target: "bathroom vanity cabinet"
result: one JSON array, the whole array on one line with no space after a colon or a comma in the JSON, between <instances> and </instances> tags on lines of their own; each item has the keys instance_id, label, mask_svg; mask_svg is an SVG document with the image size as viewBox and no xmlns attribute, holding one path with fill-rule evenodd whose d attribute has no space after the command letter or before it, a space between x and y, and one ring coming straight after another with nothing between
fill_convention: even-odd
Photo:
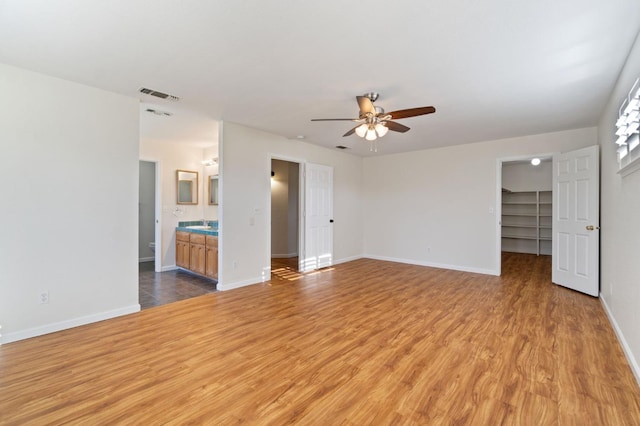
<instances>
[{"instance_id":1,"label":"bathroom vanity cabinet","mask_svg":"<svg viewBox=\"0 0 640 426\"><path fill-rule=\"evenodd\" d=\"M190 267L189 261L190 241L190 233L186 232L182 232L178 231L176 234L176 266L187 269Z\"/></svg>"},{"instance_id":2,"label":"bathroom vanity cabinet","mask_svg":"<svg viewBox=\"0 0 640 426\"><path fill-rule=\"evenodd\" d=\"M190 270L199 274L204 275L206 270L205 263L205 236L198 234L190 234L190 249L189 268Z\"/></svg>"},{"instance_id":3,"label":"bathroom vanity cabinet","mask_svg":"<svg viewBox=\"0 0 640 426\"><path fill-rule=\"evenodd\" d=\"M209 277L217 280L218 276L218 236L212 236L206 235L206 256L205 267L206 265L205 275Z\"/></svg>"},{"instance_id":4,"label":"bathroom vanity cabinet","mask_svg":"<svg viewBox=\"0 0 640 426\"><path fill-rule=\"evenodd\" d=\"M176 266L210 278L217 279L218 273L218 237L216 236L180 231L176 231Z\"/></svg>"}]
</instances>

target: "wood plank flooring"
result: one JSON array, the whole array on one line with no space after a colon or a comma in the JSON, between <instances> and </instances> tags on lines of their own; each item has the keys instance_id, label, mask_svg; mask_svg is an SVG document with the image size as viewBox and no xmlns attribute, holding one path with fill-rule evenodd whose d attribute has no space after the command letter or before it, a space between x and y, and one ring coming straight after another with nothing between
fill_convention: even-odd
<instances>
[{"instance_id":1,"label":"wood plank flooring","mask_svg":"<svg viewBox=\"0 0 640 426\"><path fill-rule=\"evenodd\" d=\"M266 283L225 292L212 293L103 322L0 346L0 424L36 424L257 424L386 425L419 424L520 425L640 425L640 391L598 300L551 284L549 257L509 254L503 257L503 277L496 277L363 259L290 279L278 277Z\"/></svg>"}]
</instances>

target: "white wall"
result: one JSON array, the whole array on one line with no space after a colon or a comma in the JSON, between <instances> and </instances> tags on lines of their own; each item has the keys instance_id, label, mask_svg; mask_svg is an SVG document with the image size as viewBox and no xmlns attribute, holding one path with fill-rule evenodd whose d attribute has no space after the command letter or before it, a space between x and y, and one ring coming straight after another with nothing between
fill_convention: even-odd
<instances>
[{"instance_id":1,"label":"white wall","mask_svg":"<svg viewBox=\"0 0 640 426\"><path fill-rule=\"evenodd\" d=\"M640 170L623 178L617 173L618 167L617 163L615 137L615 123L617 119L618 109L634 82L640 75L640 40L637 39L602 116L598 129L598 137L601 147L601 276L600 292L603 300L639 382L640 382L640 264L638 258L640 251Z\"/></svg>"},{"instance_id":2,"label":"white wall","mask_svg":"<svg viewBox=\"0 0 640 426\"><path fill-rule=\"evenodd\" d=\"M212 173L212 168L202 166L204 152L202 148L197 146L172 142L142 139L140 143L140 155L141 159L159 161L160 165L162 204L161 221L161 247L156 246L156 250L161 250L161 267L163 271L175 269L175 229L179 221L213 220L217 218L205 217L205 214L212 212L207 207L206 177ZM198 171L198 205L177 205L177 193L176 170Z\"/></svg>"},{"instance_id":3,"label":"white wall","mask_svg":"<svg viewBox=\"0 0 640 426\"><path fill-rule=\"evenodd\" d=\"M0 64L0 193L3 199L0 215L0 318L4 343L140 310L138 298L138 211L138 100L16 68ZM44 291L49 291L49 304L39 304L39 294Z\"/></svg>"},{"instance_id":4,"label":"white wall","mask_svg":"<svg viewBox=\"0 0 640 426\"><path fill-rule=\"evenodd\" d=\"M260 282L270 269L270 176L272 156L333 166L334 170L334 258L336 263L359 257L362 252L362 214L361 201L362 183L361 179L362 159L348 154L285 138L225 121L221 126L220 150L221 162L221 223L222 231L220 237L221 267L218 288L226 289Z\"/></svg>"},{"instance_id":5,"label":"white wall","mask_svg":"<svg viewBox=\"0 0 640 426\"><path fill-rule=\"evenodd\" d=\"M502 187L506 188L513 192L526 191L548 191L552 190L552 161L546 161L534 166L529 163L503 163L502 172Z\"/></svg>"},{"instance_id":6,"label":"white wall","mask_svg":"<svg viewBox=\"0 0 640 426\"><path fill-rule=\"evenodd\" d=\"M596 144L596 128L574 130L391 155L364 158L364 215L365 255L368 257L492 274L498 274L498 262L496 248L497 217L495 212L497 195L497 158L503 158L571 150Z\"/></svg>"}]
</instances>

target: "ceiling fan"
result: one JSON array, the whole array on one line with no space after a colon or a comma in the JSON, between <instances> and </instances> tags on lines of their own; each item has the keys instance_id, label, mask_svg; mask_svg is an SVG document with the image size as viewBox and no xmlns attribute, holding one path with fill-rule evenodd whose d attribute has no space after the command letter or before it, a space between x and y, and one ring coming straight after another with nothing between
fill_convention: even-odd
<instances>
[{"instance_id":1,"label":"ceiling fan","mask_svg":"<svg viewBox=\"0 0 640 426\"><path fill-rule=\"evenodd\" d=\"M413 117L433 113L437 110L433 106L421 107L399 110L386 113L383 108L372 104L378 99L379 93L371 92L360 96L355 96L359 106L359 118L313 119L310 121L351 121L359 124L344 134L343 137L349 136L355 133L369 141L373 142L379 137L383 136L390 130L402 133L407 132L410 128L393 120Z\"/></svg>"}]
</instances>

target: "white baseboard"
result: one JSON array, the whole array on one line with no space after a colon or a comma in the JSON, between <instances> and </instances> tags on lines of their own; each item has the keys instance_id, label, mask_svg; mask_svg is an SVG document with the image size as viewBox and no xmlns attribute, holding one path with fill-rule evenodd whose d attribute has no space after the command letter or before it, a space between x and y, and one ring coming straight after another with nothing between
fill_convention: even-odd
<instances>
[{"instance_id":1,"label":"white baseboard","mask_svg":"<svg viewBox=\"0 0 640 426\"><path fill-rule=\"evenodd\" d=\"M147 257L143 258L139 258L139 263L154 261L155 261L155 257Z\"/></svg>"},{"instance_id":2,"label":"white baseboard","mask_svg":"<svg viewBox=\"0 0 640 426\"><path fill-rule=\"evenodd\" d=\"M263 277L258 277L250 279L227 284L218 282L216 289L222 291L230 290L247 286L262 283L269 279L271 272L269 267L265 267L263 273ZM341 259L334 262L333 265L339 264L362 258L362 256L355 256Z\"/></svg>"},{"instance_id":3,"label":"white baseboard","mask_svg":"<svg viewBox=\"0 0 640 426\"><path fill-rule=\"evenodd\" d=\"M370 255L366 254L362 257L378 260L388 261L422 266L466 272L479 273L479 274L499 276L500 274L495 270L480 268L469 267L457 265L443 264L409 259L395 258L382 256Z\"/></svg>"},{"instance_id":4,"label":"white baseboard","mask_svg":"<svg viewBox=\"0 0 640 426\"><path fill-rule=\"evenodd\" d=\"M339 264L357 260L361 259L364 257L361 255L356 255L358 256L353 256L345 258L335 260L333 264L333 265L337 265Z\"/></svg>"},{"instance_id":5,"label":"white baseboard","mask_svg":"<svg viewBox=\"0 0 640 426\"><path fill-rule=\"evenodd\" d=\"M167 266L164 266L161 268L161 272L174 271L172 270L180 269L175 265L171 265Z\"/></svg>"},{"instance_id":6,"label":"white baseboard","mask_svg":"<svg viewBox=\"0 0 640 426\"><path fill-rule=\"evenodd\" d=\"M135 304L130 306L71 319L32 328L25 330L9 333L1 337L0 344L4 344L39 336L63 330L121 316L137 312L141 309L139 304Z\"/></svg>"},{"instance_id":7,"label":"white baseboard","mask_svg":"<svg viewBox=\"0 0 640 426\"><path fill-rule=\"evenodd\" d=\"M271 254L271 258L291 258L296 257L299 255L296 253L290 253L288 254Z\"/></svg>"},{"instance_id":8,"label":"white baseboard","mask_svg":"<svg viewBox=\"0 0 640 426\"><path fill-rule=\"evenodd\" d=\"M336 265L364 258L367 258L376 260L389 261L408 264L461 271L476 273L487 275L499 275L495 270L491 270L478 268L464 267L456 265L451 265L434 263L405 259L387 257L370 255L358 255L334 260L332 265ZM217 288L219 290L224 291L264 282L261 276L260 278L255 278L228 284L218 283Z\"/></svg>"},{"instance_id":9,"label":"white baseboard","mask_svg":"<svg viewBox=\"0 0 640 426\"><path fill-rule=\"evenodd\" d=\"M605 300L602 293L600 293L600 300L612 326L621 345L624 353L630 365L632 371L639 385L640 385L640 367L637 362L632 352L630 347L627 342L610 309Z\"/></svg>"},{"instance_id":10,"label":"white baseboard","mask_svg":"<svg viewBox=\"0 0 640 426\"><path fill-rule=\"evenodd\" d=\"M227 284L219 282L216 287L217 290L223 291L230 290L247 286L257 284L263 283L264 281L261 276L257 278L254 278L246 280Z\"/></svg>"}]
</instances>

